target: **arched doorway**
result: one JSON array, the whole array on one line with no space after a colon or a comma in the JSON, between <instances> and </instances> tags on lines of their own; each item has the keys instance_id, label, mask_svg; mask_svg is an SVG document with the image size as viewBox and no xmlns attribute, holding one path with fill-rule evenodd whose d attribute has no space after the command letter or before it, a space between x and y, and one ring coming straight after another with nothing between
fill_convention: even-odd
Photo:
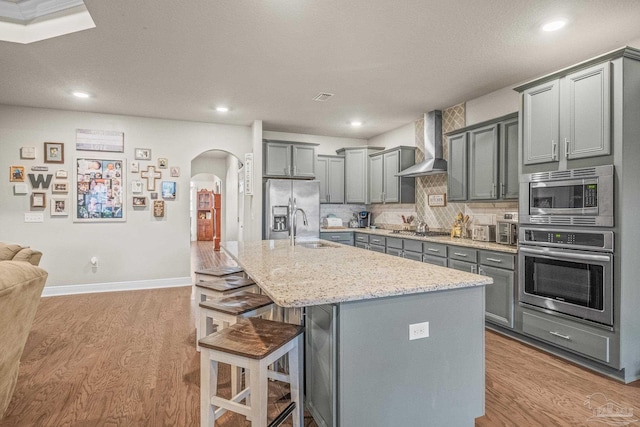
<instances>
[{"instance_id":1,"label":"arched doorway","mask_svg":"<svg viewBox=\"0 0 640 427\"><path fill-rule=\"evenodd\" d=\"M198 155L191 162L190 197L191 195L190 210L191 225L190 230L191 242L198 241L198 235L197 228L198 220L197 191L206 190L220 195L221 202L220 229L215 231L220 235L222 241L231 240L242 240L242 218L240 214L243 210L243 198L239 196L239 171L242 165L239 159L231 153L221 150L209 150Z\"/></svg>"}]
</instances>

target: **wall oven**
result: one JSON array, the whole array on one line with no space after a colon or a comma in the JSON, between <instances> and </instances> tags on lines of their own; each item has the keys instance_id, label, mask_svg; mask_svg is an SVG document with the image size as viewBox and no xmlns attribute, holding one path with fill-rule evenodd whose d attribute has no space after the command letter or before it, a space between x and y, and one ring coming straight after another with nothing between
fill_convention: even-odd
<instances>
[{"instance_id":1,"label":"wall oven","mask_svg":"<svg viewBox=\"0 0 640 427\"><path fill-rule=\"evenodd\" d=\"M614 169L612 165L585 168L535 173L523 175L520 184L521 202L526 208L521 210L520 223L559 225L596 226L610 227L614 225L613 199L614 191Z\"/></svg>"},{"instance_id":2,"label":"wall oven","mask_svg":"<svg viewBox=\"0 0 640 427\"><path fill-rule=\"evenodd\" d=\"M613 260L614 236L612 231L590 231L559 229L541 229L521 226L519 240L519 299L521 303L602 324L613 326Z\"/></svg>"}]
</instances>

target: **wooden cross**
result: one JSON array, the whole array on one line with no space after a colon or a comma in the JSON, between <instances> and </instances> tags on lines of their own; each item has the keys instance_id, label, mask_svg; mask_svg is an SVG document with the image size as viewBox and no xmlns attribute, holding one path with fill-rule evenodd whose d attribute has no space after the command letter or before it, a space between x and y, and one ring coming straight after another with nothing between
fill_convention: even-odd
<instances>
[{"instance_id":1,"label":"wooden cross","mask_svg":"<svg viewBox=\"0 0 640 427\"><path fill-rule=\"evenodd\" d=\"M148 166L146 170L141 172L141 177L146 179L147 183L147 191L155 191L156 187L155 181L163 176L161 171L156 171L155 166Z\"/></svg>"}]
</instances>

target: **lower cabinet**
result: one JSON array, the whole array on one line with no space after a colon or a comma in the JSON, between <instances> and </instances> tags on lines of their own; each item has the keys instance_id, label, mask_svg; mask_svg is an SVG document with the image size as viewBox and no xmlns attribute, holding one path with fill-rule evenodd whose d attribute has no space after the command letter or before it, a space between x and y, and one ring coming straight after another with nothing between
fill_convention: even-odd
<instances>
[{"instance_id":1,"label":"lower cabinet","mask_svg":"<svg viewBox=\"0 0 640 427\"><path fill-rule=\"evenodd\" d=\"M550 316L543 313L526 310L523 310L522 325L524 333L562 348L602 362L608 363L612 363L611 352L611 342L613 337L613 333L598 329L576 322L554 316Z\"/></svg>"},{"instance_id":2,"label":"lower cabinet","mask_svg":"<svg viewBox=\"0 0 640 427\"><path fill-rule=\"evenodd\" d=\"M427 263L444 267L448 267L447 260L447 258L432 255L428 254L424 254L423 257L423 262Z\"/></svg>"},{"instance_id":3,"label":"lower cabinet","mask_svg":"<svg viewBox=\"0 0 640 427\"><path fill-rule=\"evenodd\" d=\"M331 241L347 245L354 246L354 232L320 232L320 239Z\"/></svg>"},{"instance_id":4,"label":"lower cabinet","mask_svg":"<svg viewBox=\"0 0 640 427\"><path fill-rule=\"evenodd\" d=\"M477 264L469 262L456 260L457 259L451 259L451 257L448 261L448 267L451 268L462 271L473 273L477 273Z\"/></svg>"},{"instance_id":5,"label":"lower cabinet","mask_svg":"<svg viewBox=\"0 0 640 427\"><path fill-rule=\"evenodd\" d=\"M329 305L306 307L306 361L305 365L306 371L306 387L305 402L314 419L319 426L323 427L336 425L337 373L336 358L337 352L335 348L336 340L335 306Z\"/></svg>"},{"instance_id":6,"label":"lower cabinet","mask_svg":"<svg viewBox=\"0 0 640 427\"><path fill-rule=\"evenodd\" d=\"M423 261L423 254L420 252L406 251L406 249L403 253L404 257L405 258L417 261Z\"/></svg>"},{"instance_id":7,"label":"lower cabinet","mask_svg":"<svg viewBox=\"0 0 640 427\"><path fill-rule=\"evenodd\" d=\"M510 328L514 328L514 313L516 297L516 288L515 255L496 252L480 251L479 264L478 273L492 278L494 283L486 286L485 291L485 316L486 320L504 327Z\"/></svg>"}]
</instances>

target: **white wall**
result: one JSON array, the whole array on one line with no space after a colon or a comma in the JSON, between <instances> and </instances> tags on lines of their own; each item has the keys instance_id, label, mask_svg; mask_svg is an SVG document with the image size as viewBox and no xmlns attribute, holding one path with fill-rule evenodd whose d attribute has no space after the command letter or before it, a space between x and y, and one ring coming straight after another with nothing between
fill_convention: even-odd
<instances>
[{"instance_id":1,"label":"white wall","mask_svg":"<svg viewBox=\"0 0 640 427\"><path fill-rule=\"evenodd\" d=\"M223 186L225 189L226 196L223 200L224 207L222 207L226 217L225 232L222 239L229 241L234 241L238 240L238 218L239 214L238 209L238 177L239 163L238 159L230 155L226 159L226 175Z\"/></svg>"},{"instance_id":2,"label":"white wall","mask_svg":"<svg viewBox=\"0 0 640 427\"><path fill-rule=\"evenodd\" d=\"M382 147L387 149L399 146L415 146L415 122L411 122L400 127L369 139L367 145L374 147Z\"/></svg>"},{"instance_id":3,"label":"white wall","mask_svg":"<svg viewBox=\"0 0 640 427\"><path fill-rule=\"evenodd\" d=\"M129 181L140 178L138 174L126 173L127 183L127 221L119 223L74 223L71 217L50 217L48 207L44 211L44 223L24 223L24 213L30 211L28 195L13 195L13 186L6 177L0 181L0 241L20 243L44 251L41 266L49 272L48 286L119 282L173 278L188 278L190 274L189 185L191 160L202 152L213 149L225 150L241 158L252 149L252 131L249 127L154 119L124 116L5 106L0 106L0 168L6 172L11 165L23 165L28 173L31 166L43 166L43 141L64 142L64 166L49 165L49 173L61 168L68 170L71 178L75 157L111 158L132 160L135 147L151 148L152 162L140 161L141 169L156 163L159 156L169 158L169 166L180 166L182 176L169 179L168 170L163 170L163 178L177 181L177 199L166 202L165 217L157 219L150 208L133 211ZM117 130L125 133L125 153L75 152L75 133L76 129ZM36 146L37 160L20 160L20 148L24 146ZM99 267L93 271L89 262L91 256L99 257ZM252 215L261 215L261 210L257 209ZM70 179L70 188L75 183ZM74 196L70 191L69 200ZM146 190L143 195L150 196Z\"/></svg>"},{"instance_id":4,"label":"white wall","mask_svg":"<svg viewBox=\"0 0 640 427\"><path fill-rule=\"evenodd\" d=\"M367 140L355 138L348 138L321 136L315 135L291 133L280 132L264 131L263 134L263 138L273 140L315 143L320 144L316 149L317 154L328 155L336 155L336 150L347 147L367 146Z\"/></svg>"},{"instance_id":5,"label":"white wall","mask_svg":"<svg viewBox=\"0 0 640 427\"><path fill-rule=\"evenodd\" d=\"M518 111L519 107L519 97L517 92L512 89L517 85L513 85L490 93L466 102L465 108L466 122L467 126L500 117Z\"/></svg>"}]
</instances>

